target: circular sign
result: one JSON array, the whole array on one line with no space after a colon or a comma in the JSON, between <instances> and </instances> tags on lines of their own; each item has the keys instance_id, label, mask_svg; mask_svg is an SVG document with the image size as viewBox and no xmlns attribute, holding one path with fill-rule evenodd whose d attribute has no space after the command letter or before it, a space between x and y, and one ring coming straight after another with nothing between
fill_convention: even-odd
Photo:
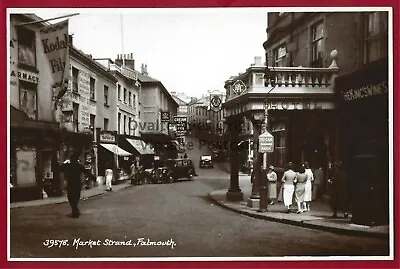
<instances>
[{"instance_id":1,"label":"circular sign","mask_svg":"<svg viewBox=\"0 0 400 269\"><path fill-rule=\"evenodd\" d=\"M237 81L233 84L233 89L234 93L235 93L240 95L246 88L246 86L243 81L239 80Z\"/></svg>"},{"instance_id":2,"label":"circular sign","mask_svg":"<svg viewBox=\"0 0 400 269\"><path fill-rule=\"evenodd\" d=\"M212 111L216 112L220 110L221 109L222 99L218 96L216 95L212 97L210 101L211 105L210 107Z\"/></svg>"}]
</instances>

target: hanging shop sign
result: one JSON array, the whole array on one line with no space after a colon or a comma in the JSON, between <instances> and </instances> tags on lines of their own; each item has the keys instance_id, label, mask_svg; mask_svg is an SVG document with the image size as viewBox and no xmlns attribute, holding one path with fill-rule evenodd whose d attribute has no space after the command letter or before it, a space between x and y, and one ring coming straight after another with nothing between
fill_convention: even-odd
<instances>
[{"instance_id":1,"label":"hanging shop sign","mask_svg":"<svg viewBox=\"0 0 400 269\"><path fill-rule=\"evenodd\" d=\"M242 80L237 80L233 85L233 89L234 93L239 95L245 91L246 90L246 86Z\"/></svg>"},{"instance_id":2,"label":"hanging shop sign","mask_svg":"<svg viewBox=\"0 0 400 269\"><path fill-rule=\"evenodd\" d=\"M266 105L266 109L271 110L323 110L332 109L334 108L334 104L330 102L307 101L302 101L298 100L300 101L285 101L267 102Z\"/></svg>"},{"instance_id":3,"label":"hanging shop sign","mask_svg":"<svg viewBox=\"0 0 400 269\"><path fill-rule=\"evenodd\" d=\"M169 122L170 117L170 113L168 112L162 112L161 115L161 121L164 122Z\"/></svg>"},{"instance_id":4,"label":"hanging shop sign","mask_svg":"<svg viewBox=\"0 0 400 269\"><path fill-rule=\"evenodd\" d=\"M367 85L359 88L354 89L350 89L343 92L343 98L345 101L349 101L366 98L373 96L381 95L389 93L388 92L388 86L386 81L383 81L382 83L376 84Z\"/></svg>"},{"instance_id":5,"label":"hanging shop sign","mask_svg":"<svg viewBox=\"0 0 400 269\"><path fill-rule=\"evenodd\" d=\"M53 95L54 93L53 99L54 101L53 106L56 106L60 98L64 95L68 88L69 76L69 63L70 59L69 54L69 38L68 29L69 21L65 20L60 22L41 28L39 32L40 34L41 43L43 47L43 53L48 62L51 76L53 81Z\"/></svg>"},{"instance_id":6,"label":"hanging shop sign","mask_svg":"<svg viewBox=\"0 0 400 269\"><path fill-rule=\"evenodd\" d=\"M211 95L210 98L210 109L215 112L217 112L221 110L222 106L222 96L220 95Z\"/></svg>"},{"instance_id":7,"label":"hanging shop sign","mask_svg":"<svg viewBox=\"0 0 400 269\"><path fill-rule=\"evenodd\" d=\"M184 135L187 129L187 117L181 116L174 116L173 121L176 125L176 130L179 135Z\"/></svg>"},{"instance_id":8,"label":"hanging shop sign","mask_svg":"<svg viewBox=\"0 0 400 269\"><path fill-rule=\"evenodd\" d=\"M258 151L261 153L269 153L274 151L274 139L273 135L272 135L266 131L259 136L259 147Z\"/></svg>"}]
</instances>

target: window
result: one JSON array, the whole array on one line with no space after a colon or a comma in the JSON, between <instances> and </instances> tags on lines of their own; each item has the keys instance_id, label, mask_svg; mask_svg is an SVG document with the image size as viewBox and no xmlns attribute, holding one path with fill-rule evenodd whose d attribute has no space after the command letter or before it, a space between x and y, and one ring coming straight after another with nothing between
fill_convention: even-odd
<instances>
[{"instance_id":1,"label":"window","mask_svg":"<svg viewBox=\"0 0 400 269\"><path fill-rule=\"evenodd\" d=\"M109 89L107 85L104 85L104 105L106 106L110 105L108 103L108 89Z\"/></svg>"},{"instance_id":2,"label":"window","mask_svg":"<svg viewBox=\"0 0 400 269\"><path fill-rule=\"evenodd\" d=\"M126 105L127 102L127 90L128 89L124 88L124 99L123 100Z\"/></svg>"},{"instance_id":3,"label":"window","mask_svg":"<svg viewBox=\"0 0 400 269\"><path fill-rule=\"evenodd\" d=\"M121 85L119 84L117 84L118 90L118 100L121 100Z\"/></svg>"},{"instance_id":4,"label":"window","mask_svg":"<svg viewBox=\"0 0 400 269\"><path fill-rule=\"evenodd\" d=\"M132 122L131 117L129 117L128 120L128 133L130 136L131 126L131 120Z\"/></svg>"},{"instance_id":5,"label":"window","mask_svg":"<svg viewBox=\"0 0 400 269\"><path fill-rule=\"evenodd\" d=\"M129 106L132 106L132 94L129 90L129 99L128 100Z\"/></svg>"},{"instance_id":6,"label":"window","mask_svg":"<svg viewBox=\"0 0 400 269\"><path fill-rule=\"evenodd\" d=\"M137 95L133 94L133 107L136 108L136 96Z\"/></svg>"},{"instance_id":7,"label":"window","mask_svg":"<svg viewBox=\"0 0 400 269\"><path fill-rule=\"evenodd\" d=\"M319 68L323 67L323 42L324 32L323 25L324 24L320 23L315 25L312 28L312 47L311 54L312 52L311 59L311 66L315 68Z\"/></svg>"},{"instance_id":8,"label":"window","mask_svg":"<svg viewBox=\"0 0 400 269\"><path fill-rule=\"evenodd\" d=\"M95 115L91 114L90 115L90 129L92 132L92 141L95 141Z\"/></svg>"},{"instance_id":9,"label":"window","mask_svg":"<svg viewBox=\"0 0 400 269\"><path fill-rule=\"evenodd\" d=\"M364 62L369 63L382 58L387 57L388 49L388 21L387 12L370 12L366 14L365 25L364 56Z\"/></svg>"},{"instance_id":10,"label":"window","mask_svg":"<svg viewBox=\"0 0 400 269\"><path fill-rule=\"evenodd\" d=\"M95 100L95 79L91 77L90 78L90 98L91 100Z\"/></svg>"},{"instance_id":11,"label":"window","mask_svg":"<svg viewBox=\"0 0 400 269\"><path fill-rule=\"evenodd\" d=\"M120 135L121 131L121 114L122 113L118 112L118 132Z\"/></svg>"},{"instance_id":12,"label":"window","mask_svg":"<svg viewBox=\"0 0 400 269\"><path fill-rule=\"evenodd\" d=\"M19 64L28 65L26 66L36 67L36 59L35 32L29 30L25 28L20 27L17 31L18 39L18 60Z\"/></svg>"},{"instance_id":13,"label":"window","mask_svg":"<svg viewBox=\"0 0 400 269\"><path fill-rule=\"evenodd\" d=\"M280 167L284 167L286 162L286 137L285 126L282 124L273 127L272 134L273 134L275 143L274 160L275 165Z\"/></svg>"},{"instance_id":14,"label":"window","mask_svg":"<svg viewBox=\"0 0 400 269\"><path fill-rule=\"evenodd\" d=\"M126 115L124 115L123 120L123 134L126 134Z\"/></svg>"},{"instance_id":15,"label":"window","mask_svg":"<svg viewBox=\"0 0 400 269\"><path fill-rule=\"evenodd\" d=\"M21 81L20 82L20 89L19 87L20 95L20 109L27 114L28 117L32 119L37 119L37 86L34 84L28 83Z\"/></svg>"},{"instance_id":16,"label":"window","mask_svg":"<svg viewBox=\"0 0 400 269\"><path fill-rule=\"evenodd\" d=\"M72 68L72 91L76 93L78 93L78 82L79 70L77 68L73 67Z\"/></svg>"},{"instance_id":17,"label":"window","mask_svg":"<svg viewBox=\"0 0 400 269\"><path fill-rule=\"evenodd\" d=\"M79 116L78 112L79 114L79 104L75 103L73 103L73 120L74 132L79 132L79 124L78 126L79 122L78 117Z\"/></svg>"},{"instance_id":18,"label":"window","mask_svg":"<svg viewBox=\"0 0 400 269\"><path fill-rule=\"evenodd\" d=\"M109 119L105 118L104 119L104 130L107 131L108 129Z\"/></svg>"},{"instance_id":19,"label":"window","mask_svg":"<svg viewBox=\"0 0 400 269\"><path fill-rule=\"evenodd\" d=\"M282 67L286 66L286 45L281 45L273 50L273 59L272 65L278 67Z\"/></svg>"}]
</instances>

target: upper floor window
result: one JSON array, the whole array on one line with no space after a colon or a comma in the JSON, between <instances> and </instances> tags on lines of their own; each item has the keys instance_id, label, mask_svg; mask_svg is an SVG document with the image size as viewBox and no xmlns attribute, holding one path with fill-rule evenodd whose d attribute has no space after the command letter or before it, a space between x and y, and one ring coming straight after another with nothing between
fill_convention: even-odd
<instances>
[{"instance_id":1,"label":"upper floor window","mask_svg":"<svg viewBox=\"0 0 400 269\"><path fill-rule=\"evenodd\" d=\"M78 82L79 70L77 68L73 67L72 68L72 91L78 93Z\"/></svg>"},{"instance_id":2,"label":"upper floor window","mask_svg":"<svg viewBox=\"0 0 400 269\"><path fill-rule=\"evenodd\" d=\"M104 130L108 130L109 120L110 119L104 118Z\"/></svg>"},{"instance_id":3,"label":"upper floor window","mask_svg":"<svg viewBox=\"0 0 400 269\"><path fill-rule=\"evenodd\" d=\"M34 32L22 27L19 27L17 31L18 39L18 62L21 64L27 65L32 67L36 67L36 59L35 32Z\"/></svg>"},{"instance_id":4,"label":"upper floor window","mask_svg":"<svg viewBox=\"0 0 400 269\"><path fill-rule=\"evenodd\" d=\"M119 83L117 87L118 87L118 100L121 100L121 86Z\"/></svg>"},{"instance_id":5,"label":"upper floor window","mask_svg":"<svg viewBox=\"0 0 400 269\"><path fill-rule=\"evenodd\" d=\"M126 105L127 102L127 90L128 89L124 88L124 96L123 100Z\"/></svg>"},{"instance_id":6,"label":"upper floor window","mask_svg":"<svg viewBox=\"0 0 400 269\"><path fill-rule=\"evenodd\" d=\"M132 94L129 90L129 97L128 102L131 107L132 105Z\"/></svg>"},{"instance_id":7,"label":"upper floor window","mask_svg":"<svg viewBox=\"0 0 400 269\"><path fill-rule=\"evenodd\" d=\"M120 132L121 128L121 126L120 128L121 124L121 114L122 113L118 112L118 132L120 135L121 131Z\"/></svg>"},{"instance_id":8,"label":"upper floor window","mask_svg":"<svg viewBox=\"0 0 400 269\"><path fill-rule=\"evenodd\" d=\"M79 104L77 103L73 103L73 122L74 130L75 132L79 132L79 122L78 118L79 114Z\"/></svg>"},{"instance_id":9,"label":"upper floor window","mask_svg":"<svg viewBox=\"0 0 400 269\"><path fill-rule=\"evenodd\" d=\"M311 60L311 67L319 68L323 67L323 42L324 34L323 23L319 23L315 25L311 28L312 34L312 41Z\"/></svg>"},{"instance_id":10,"label":"upper floor window","mask_svg":"<svg viewBox=\"0 0 400 269\"><path fill-rule=\"evenodd\" d=\"M90 98L91 100L95 100L95 79L91 77L90 78Z\"/></svg>"},{"instance_id":11,"label":"upper floor window","mask_svg":"<svg viewBox=\"0 0 400 269\"><path fill-rule=\"evenodd\" d=\"M364 62L367 63L386 57L388 52L388 19L387 12L370 12L366 14L365 23L365 28L364 51Z\"/></svg>"},{"instance_id":12,"label":"upper floor window","mask_svg":"<svg viewBox=\"0 0 400 269\"><path fill-rule=\"evenodd\" d=\"M135 109L136 105L136 96L137 95L133 94L133 106Z\"/></svg>"},{"instance_id":13,"label":"upper floor window","mask_svg":"<svg viewBox=\"0 0 400 269\"><path fill-rule=\"evenodd\" d=\"M33 119L37 119L37 87L35 84L27 83L20 81L20 108L29 118Z\"/></svg>"},{"instance_id":14,"label":"upper floor window","mask_svg":"<svg viewBox=\"0 0 400 269\"><path fill-rule=\"evenodd\" d=\"M107 106L109 105L108 100L109 89L107 85L104 85L104 105L108 105Z\"/></svg>"}]
</instances>

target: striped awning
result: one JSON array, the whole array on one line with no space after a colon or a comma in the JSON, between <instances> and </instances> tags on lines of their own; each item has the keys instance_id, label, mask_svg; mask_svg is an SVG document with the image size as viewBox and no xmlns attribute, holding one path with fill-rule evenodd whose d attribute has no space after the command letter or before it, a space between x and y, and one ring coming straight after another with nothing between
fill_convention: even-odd
<instances>
[{"instance_id":1,"label":"striped awning","mask_svg":"<svg viewBox=\"0 0 400 269\"><path fill-rule=\"evenodd\" d=\"M100 145L108 150L113 153L120 156L131 156L132 154L128 152L114 144L106 144L100 143Z\"/></svg>"}]
</instances>

